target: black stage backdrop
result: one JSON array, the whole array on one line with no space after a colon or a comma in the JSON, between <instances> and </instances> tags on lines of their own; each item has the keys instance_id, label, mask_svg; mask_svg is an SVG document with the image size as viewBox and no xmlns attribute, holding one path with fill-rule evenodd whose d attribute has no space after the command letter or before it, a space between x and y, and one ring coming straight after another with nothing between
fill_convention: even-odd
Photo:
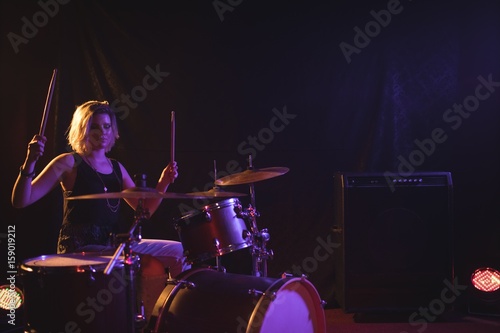
<instances>
[{"instance_id":1,"label":"black stage backdrop","mask_svg":"<svg viewBox=\"0 0 500 333\"><path fill-rule=\"evenodd\" d=\"M0 240L5 251L10 226L15 227L15 261L55 252L57 235L61 219L61 193L59 189L29 208L17 211L10 206L10 193L30 139L39 129L52 71L57 68L58 74L46 130L48 141L46 155L38 162L38 171L57 154L67 151L64 134L76 105L91 99L108 100L118 113L121 138L109 156L120 159L131 174L145 173L152 188L170 157L170 112L176 112L176 155L181 175L168 191L184 193L209 190L213 185L214 161L220 177L247 169L250 154L255 168L289 167L288 174L254 183L259 228L268 228L271 238L268 247L274 251L274 259L268 262L269 276L278 277L284 271L307 274L325 300L334 305L332 281L334 274L332 233L334 204L333 185L335 171L414 173L422 171L451 171L454 188L454 236L456 273L464 279L476 263L496 260L500 251L499 181L500 69L500 3L493 1L427 1L423 0L331 1L118 1L41 0L37 1L1 1L1 89L3 174L1 181L2 230ZM207 202L166 200L143 228L143 237L179 239L171 221ZM249 193L249 185L237 185L225 190ZM131 225L132 211L124 213L124 226ZM240 198L244 206L249 205L249 196ZM5 268L8 260L4 253L1 266Z\"/></svg>"}]
</instances>

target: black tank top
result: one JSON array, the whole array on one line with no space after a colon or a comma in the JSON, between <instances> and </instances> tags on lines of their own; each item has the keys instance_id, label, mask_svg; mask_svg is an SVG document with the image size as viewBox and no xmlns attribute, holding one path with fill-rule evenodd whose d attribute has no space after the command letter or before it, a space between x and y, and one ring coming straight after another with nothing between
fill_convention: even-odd
<instances>
[{"instance_id":1,"label":"black tank top","mask_svg":"<svg viewBox=\"0 0 500 333\"><path fill-rule=\"evenodd\" d=\"M75 252L81 247L89 245L111 245L111 234L118 233L120 209L114 209L121 199L86 199L66 200L65 198L64 203L63 220L59 235L57 253ZM80 155L74 153L75 165L77 172L73 190L64 193L64 197L77 196L91 194L104 193L104 187L106 187L108 192L118 192L122 191L122 174L117 161L111 158L113 172L109 174L103 174L96 171L82 159Z\"/></svg>"}]
</instances>

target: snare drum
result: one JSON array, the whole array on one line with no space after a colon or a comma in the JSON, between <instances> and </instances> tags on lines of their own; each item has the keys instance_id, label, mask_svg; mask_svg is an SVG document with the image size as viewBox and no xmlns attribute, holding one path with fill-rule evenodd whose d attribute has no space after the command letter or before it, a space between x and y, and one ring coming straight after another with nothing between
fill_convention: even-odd
<instances>
[{"instance_id":1,"label":"snare drum","mask_svg":"<svg viewBox=\"0 0 500 333\"><path fill-rule=\"evenodd\" d=\"M27 330L39 332L130 332L126 318L127 312L127 285L130 280L125 278L123 260L118 261L109 275L104 274L104 270L113 256L98 256L83 252L79 253L46 255L26 260L20 265L20 275L23 288L25 303L25 317Z\"/></svg>"},{"instance_id":2,"label":"snare drum","mask_svg":"<svg viewBox=\"0 0 500 333\"><path fill-rule=\"evenodd\" d=\"M245 222L240 216L241 209L241 205L238 199L230 198L217 203L211 204L203 207L202 211L196 210L188 213L182 217L175 220L174 225L178 233L185 252L186 258L189 263L197 263L241 249L248 247L252 244L251 234L247 229Z\"/></svg>"},{"instance_id":3,"label":"snare drum","mask_svg":"<svg viewBox=\"0 0 500 333\"><path fill-rule=\"evenodd\" d=\"M322 302L315 288L307 279L290 277L278 279L228 273L206 268L194 268L180 274L175 281L169 281L156 303L146 331L150 333L168 332L172 333L181 332L248 332L274 333L279 332L296 333L326 333L325 315Z\"/></svg>"}]
</instances>

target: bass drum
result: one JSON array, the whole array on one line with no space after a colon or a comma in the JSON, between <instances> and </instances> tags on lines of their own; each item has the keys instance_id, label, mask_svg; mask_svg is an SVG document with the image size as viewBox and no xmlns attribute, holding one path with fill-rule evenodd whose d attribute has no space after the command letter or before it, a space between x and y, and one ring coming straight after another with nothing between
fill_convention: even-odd
<instances>
[{"instance_id":1,"label":"bass drum","mask_svg":"<svg viewBox=\"0 0 500 333\"><path fill-rule=\"evenodd\" d=\"M146 331L150 333L201 332L248 332L257 332L274 333L278 332L317 333L326 333L326 321L322 302L315 287L305 278L289 277L279 279L226 273L206 268L194 268L180 274L177 280L168 283L156 303Z\"/></svg>"},{"instance_id":2,"label":"bass drum","mask_svg":"<svg viewBox=\"0 0 500 333\"><path fill-rule=\"evenodd\" d=\"M83 253L45 255L25 260L20 266L20 274L25 303L24 307L27 332L124 332L130 331L125 318L127 311L127 280L124 273L123 261L117 263L109 275L104 274L104 270L112 257Z\"/></svg>"}]
</instances>

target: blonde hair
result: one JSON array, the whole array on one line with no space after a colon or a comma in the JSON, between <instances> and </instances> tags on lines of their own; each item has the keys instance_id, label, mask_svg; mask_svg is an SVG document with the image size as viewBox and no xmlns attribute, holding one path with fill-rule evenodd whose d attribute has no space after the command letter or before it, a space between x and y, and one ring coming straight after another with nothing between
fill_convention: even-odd
<instances>
[{"instance_id":1,"label":"blonde hair","mask_svg":"<svg viewBox=\"0 0 500 333\"><path fill-rule=\"evenodd\" d=\"M88 101L78 106L74 112L72 119L67 131L67 140L70 147L76 152L84 155L90 151L89 134L90 136L90 127L92 120L94 114L108 114L110 118L113 134L109 144L106 148L106 153L111 150L119 136L116 118L114 111L110 107L108 101Z\"/></svg>"}]
</instances>

